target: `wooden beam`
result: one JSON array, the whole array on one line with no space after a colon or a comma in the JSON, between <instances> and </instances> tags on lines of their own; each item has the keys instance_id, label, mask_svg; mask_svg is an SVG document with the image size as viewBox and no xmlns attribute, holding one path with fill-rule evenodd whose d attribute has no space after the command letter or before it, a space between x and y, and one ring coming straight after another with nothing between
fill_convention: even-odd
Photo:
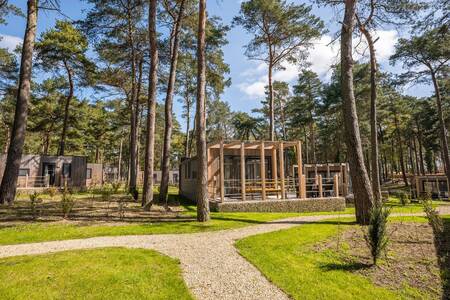
<instances>
[{"instance_id":1,"label":"wooden beam","mask_svg":"<svg viewBox=\"0 0 450 300\"><path fill-rule=\"evenodd\" d=\"M246 199L246 177L245 170L246 172L245 157L245 145L242 141L240 151L240 165L241 185L241 189L242 201L245 201Z\"/></svg>"},{"instance_id":2,"label":"wooden beam","mask_svg":"<svg viewBox=\"0 0 450 300\"><path fill-rule=\"evenodd\" d=\"M272 164L272 178L274 182L274 187L276 191L277 189L276 195L278 200L279 195L278 188L278 178L277 159L277 150L275 146L272 150L272 160L271 158Z\"/></svg>"},{"instance_id":3,"label":"wooden beam","mask_svg":"<svg viewBox=\"0 0 450 300\"><path fill-rule=\"evenodd\" d=\"M285 179L284 160L284 143L282 142L280 142L279 147L279 154L280 168L280 172L281 190L281 199L285 200Z\"/></svg>"},{"instance_id":4,"label":"wooden beam","mask_svg":"<svg viewBox=\"0 0 450 300\"><path fill-rule=\"evenodd\" d=\"M334 176L334 195L335 197L339 197L339 176L340 175L336 174Z\"/></svg>"},{"instance_id":5,"label":"wooden beam","mask_svg":"<svg viewBox=\"0 0 450 300\"><path fill-rule=\"evenodd\" d=\"M224 175L224 146L222 141L220 144L220 152L219 157L220 155L219 161L220 167L219 165L220 177L220 198L222 203L224 200L225 194Z\"/></svg>"},{"instance_id":6,"label":"wooden beam","mask_svg":"<svg viewBox=\"0 0 450 300\"><path fill-rule=\"evenodd\" d=\"M297 143L297 158L298 174L298 178L299 194L301 198L303 194L302 181L303 170L302 157L302 150L301 143L299 140Z\"/></svg>"},{"instance_id":7,"label":"wooden beam","mask_svg":"<svg viewBox=\"0 0 450 300\"><path fill-rule=\"evenodd\" d=\"M266 200L266 185L265 166L265 150L264 141L262 141L260 147L260 173L262 188L262 200Z\"/></svg>"},{"instance_id":8,"label":"wooden beam","mask_svg":"<svg viewBox=\"0 0 450 300\"><path fill-rule=\"evenodd\" d=\"M322 175L318 175L318 184L319 198L323 198L323 184Z\"/></svg>"}]
</instances>

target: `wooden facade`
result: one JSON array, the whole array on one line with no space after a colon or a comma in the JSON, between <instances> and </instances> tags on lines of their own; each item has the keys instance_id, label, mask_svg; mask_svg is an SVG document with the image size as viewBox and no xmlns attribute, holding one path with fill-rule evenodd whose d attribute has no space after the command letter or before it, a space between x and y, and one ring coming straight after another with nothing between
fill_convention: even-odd
<instances>
[{"instance_id":1,"label":"wooden facade","mask_svg":"<svg viewBox=\"0 0 450 300\"><path fill-rule=\"evenodd\" d=\"M414 198L418 198L426 196L429 196L435 199L449 199L449 193L448 182L447 177L443 174L430 174L424 175L414 176L411 180L412 193Z\"/></svg>"},{"instance_id":2,"label":"wooden facade","mask_svg":"<svg viewBox=\"0 0 450 300\"><path fill-rule=\"evenodd\" d=\"M55 156L33 155L24 155L23 154L19 171L18 186L20 188L50 187L51 186L62 187L67 184L68 187L82 188L86 187L87 158L79 156ZM6 162L6 154L2 154L0 157L0 180L2 178Z\"/></svg>"},{"instance_id":3,"label":"wooden facade","mask_svg":"<svg viewBox=\"0 0 450 300\"><path fill-rule=\"evenodd\" d=\"M208 193L210 199L221 202L239 200L239 201L252 200L289 199L303 199L308 197L306 184L307 178L303 173L302 152L302 145L300 141L275 141L261 141L249 142L236 141L226 143L222 142L214 144L208 146ZM190 158L182 161L180 167L180 194L195 201L197 182L197 158ZM339 192L339 174L335 174L333 181L333 190L330 196L337 196ZM295 173L294 171L295 166L300 166ZM322 190L321 196L325 196Z\"/></svg>"}]
</instances>

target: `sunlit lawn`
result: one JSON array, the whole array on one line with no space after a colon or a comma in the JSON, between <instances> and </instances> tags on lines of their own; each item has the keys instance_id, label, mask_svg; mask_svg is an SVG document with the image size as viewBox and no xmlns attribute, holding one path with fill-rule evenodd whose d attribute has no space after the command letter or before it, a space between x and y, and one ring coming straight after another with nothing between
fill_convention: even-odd
<instances>
[{"instance_id":1,"label":"sunlit lawn","mask_svg":"<svg viewBox=\"0 0 450 300\"><path fill-rule=\"evenodd\" d=\"M240 253L253 264L272 282L283 290L294 299L426 299L430 297L422 291L406 286L399 286L397 290L391 290L372 284L369 279L350 271L351 269L334 250L329 249L317 250L314 245L337 234L339 230L343 231L354 225L350 219L342 219L319 222L314 224L307 224L286 230L253 236L239 241L235 243ZM425 218L419 217L409 217L407 218L392 218L396 221L413 221L426 222Z\"/></svg>"},{"instance_id":2,"label":"sunlit lawn","mask_svg":"<svg viewBox=\"0 0 450 300\"><path fill-rule=\"evenodd\" d=\"M150 250L114 248L70 251L51 254L32 256L24 256L0 259L0 299L156 299L193 299L184 283L178 261Z\"/></svg>"},{"instance_id":3,"label":"sunlit lawn","mask_svg":"<svg viewBox=\"0 0 450 300\"><path fill-rule=\"evenodd\" d=\"M96 224L84 225L76 223L35 222L31 221L26 224L11 226L6 225L0 229L0 245L72 239L86 238L100 236L138 235L153 234L188 233L222 230L242 227L290 217L311 215L350 214L354 214L354 208L347 208L344 212L296 213L227 213L211 212L211 221L204 223L195 221L196 208L193 204L188 204L180 200L185 211L179 215L180 217L162 222L140 222L125 224L114 225ZM422 207L420 203L412 203L405 206L402 206L397 198L391 198L387 205L392 207L392 213L415 213L422 212ZM173 195L177 194L177 189L173 188L169 191ZM435 202L435 205L450 204L447 202Z\"/></svg>"}]
</instances>

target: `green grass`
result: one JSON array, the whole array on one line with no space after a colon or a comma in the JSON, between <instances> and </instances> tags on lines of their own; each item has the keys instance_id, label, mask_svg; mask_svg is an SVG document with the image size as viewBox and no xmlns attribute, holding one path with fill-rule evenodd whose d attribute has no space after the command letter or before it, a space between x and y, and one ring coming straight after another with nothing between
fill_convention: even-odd
<instances>
[{"instance_id":1,"label":"green grass","mask_svg":"<svg viewBox=\"0 0 450 300\"><path fill-rule=\"evenodd\" d=\"M189 233L222 230L242 227L290 217L312 215L323 215L338 214L335 212L293 213L218 213L211 213L212 220L205 223L200 223L193 220L184 220L180 218L165 222L141 223L112 226L104 225L83 225L30 222L29 224L0 228L0 245L38 242L60 240L86 238L100 236L108 236L131 235ZM418 203L414 203L402 206L397 198L391 197L387 205L392 207L392 213L413 213L422 212L422 206ZM178 199L186 210L182 217L195 219L196 207L186 203ZM348 208L340 214L354 214L354 208ZM178 190L171 188L170 193L174 199ZM435 202L435 205L448 204L444 202Z\"/></svg>"},{"instance_id":2,"label":"green grass","mask_svg":"<svg viewBox=\"0 0 450 300\"><path fill-rule=\"evenodd\" d=\"M155 299L193 299L188 290L182 278L178 261L153 251L140 249L106 248L102 249L71 251L35 256L24 256L0 259L0 299Z\"/></svg>"},{"instance_id":3,"label":"green grass","mask_svg":"<svg viewBox=\"0 0 450 300\"><path fill-rule=\"evenodd\" d=\"M395 291L373 285L368 279L349 271L360 266L344 263L334 250L323 250L319 252L312 247L316 243L336 235L339 227L341 231L352 226L352 221L345 219L340 220L341 227L337 226L336 220L325 221L314 224L308 224L291 229L254 236L238 241L236 245L240 253L260 270L271 281L295 299L396 299L427 298L427 295L421 294L418 290L405 286L400 287Z\"/></svg>"},{"instance_id":4,"label":"green grass","mask_svg":"<svg viewBox=\"0 0 450 300\"><path fill-rule=\"evenodd\" d=\"M105 225L85 225L61 224L33 223L8 227L4 227L0 229L0 245L38 242L60 240L86 238L98 236L140 235L151 234L190 233L221 230L237 228L252 225L259 224L274 220L302 215L310 215L314 213L306 213L302 214L296 213L211 213L212 220L206 223L202 223L195 221L173 221L149 223L132 224L111 226ZM329 212L319 214L334 214ZM191 211L186 214L193 214Z\"/></svg>"}]
</instances>

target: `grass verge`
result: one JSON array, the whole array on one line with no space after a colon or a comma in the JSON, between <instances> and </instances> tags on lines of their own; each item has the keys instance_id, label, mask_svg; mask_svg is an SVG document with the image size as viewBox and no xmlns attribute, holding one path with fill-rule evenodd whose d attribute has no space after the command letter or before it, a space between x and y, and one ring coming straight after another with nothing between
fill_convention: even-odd
<instances>
[{"instance_id":1,"label":"grass verge","mask_svg":"<svg viewBox=\"0 0 450 300\"><path fill-rule=\"evenodd\" d=\"M318 243L332 237L354 225L352 220L345 219L339 221L331 220L295 227L291 229L254 236L238 241L236 245L240 253L253 264L271 281L295 299L392 299L429 298L423 292L405 285L400 287L395 291L374 285L366 278L351 271L364 266L346 264L334 250L328 249L319 251L313 247ZM396 222L400 220L392 219ZM411 221L405 219L401 221Z\"/></svg>"},{"instance_id":2,"label":"grass verge","mask_svg":"<svg viewBox=\"0 0 450 300\"><path fill-rule=\"evenodd\" d=\"M138 249L111 248L71 251L35 256L24 256L0 259L0 299L193 299L188 290L182 278L178 261L150 250Z\"/></svg>"}]
</instances>

